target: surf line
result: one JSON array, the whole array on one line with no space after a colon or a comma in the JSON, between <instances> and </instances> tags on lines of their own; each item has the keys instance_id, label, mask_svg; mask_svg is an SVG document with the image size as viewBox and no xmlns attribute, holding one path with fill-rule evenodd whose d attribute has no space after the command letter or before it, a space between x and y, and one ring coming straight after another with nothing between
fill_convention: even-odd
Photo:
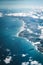
<instances>
[{"instance_id":1,"label":"surf line","mask_svg":"<svg viewBox=\"0 0 43 65\"><path fill-rule=\"evenodd\" d=\"M23 31L25 30L25 24L23 20L22 21L22 27L21 25L20 29L16 35L18 38L19 36L19 34Z\"/></svg>"}]
</instances>

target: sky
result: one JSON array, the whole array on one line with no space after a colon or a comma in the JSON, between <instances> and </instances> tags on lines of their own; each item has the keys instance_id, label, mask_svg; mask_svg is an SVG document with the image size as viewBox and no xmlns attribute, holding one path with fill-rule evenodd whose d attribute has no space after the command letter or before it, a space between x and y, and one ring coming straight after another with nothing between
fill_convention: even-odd
<instances>
[{"instance_id":1,"label":"sky","mask_svg":"<svg viewBox=\"0 0 43 65\"><path fill-rule=\"evenodd\" d=\"M0 0L0 8L38 8L43 7L43 0Z\"/></svg>"}]
</instances>

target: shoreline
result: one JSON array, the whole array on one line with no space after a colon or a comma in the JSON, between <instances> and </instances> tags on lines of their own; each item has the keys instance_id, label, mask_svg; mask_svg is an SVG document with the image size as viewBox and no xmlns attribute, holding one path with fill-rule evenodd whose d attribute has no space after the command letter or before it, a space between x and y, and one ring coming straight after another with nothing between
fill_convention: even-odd
<instances>
[{"instance_id":1,"label":"shoreline","mask_svg":"<svg viewBox=\"0 0 43 65\"><path fill-rule=\"evenodd\" d=\"M16 35L18 37L19 37L19 33L20 33L25 30L25 24L23 20L22 22L22 27L21 25L20 29Z\"/></svg>"}]
</instances>

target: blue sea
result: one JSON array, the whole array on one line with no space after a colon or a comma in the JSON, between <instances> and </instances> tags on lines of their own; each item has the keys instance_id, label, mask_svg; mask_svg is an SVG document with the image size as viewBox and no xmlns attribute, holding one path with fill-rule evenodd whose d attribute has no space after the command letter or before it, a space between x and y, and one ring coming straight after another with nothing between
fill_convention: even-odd
<instances>
[{"instance_id":1,"label":"blue sea","mask_svg":"<svg viewBox=\"0 0 43 65\"><path fill-rule=\"evenodd\" d=\"M14 13L17 11L13 10L14 11L10 10L2 9L0 11L0 65L43 65L43 43L43 39L41 39L39 38L41 34L41 29L38 29L38 25L43 27L43 19L35 18L33 18L29 16L16 16L10 15L12 16L8 16L5 14ZM25 28L24 26L25 30L21 31L17 37L17 33L21 30L21 28L23 25L23 20L25 24ZM37 45L35 46L32 44L37 42L40 42L40 46L39 46L40 49L37 48L38 46ZM28 29L30 30L30 29L34 32L32 33L28 32L27 28ZM40 13L37 12L38 13L33 15L39 16L37 15L39 14L40 16ZM42 47L42 50L39 50L41 49ZM42 13L43 15L43 12L41 12ZM36 34L37 32L37 36ZM32 39L31 37L32 35ZM28 38L28 42L27 40ZM41 45L41 48L40 47Z\"/></svg>"}]
</instances>

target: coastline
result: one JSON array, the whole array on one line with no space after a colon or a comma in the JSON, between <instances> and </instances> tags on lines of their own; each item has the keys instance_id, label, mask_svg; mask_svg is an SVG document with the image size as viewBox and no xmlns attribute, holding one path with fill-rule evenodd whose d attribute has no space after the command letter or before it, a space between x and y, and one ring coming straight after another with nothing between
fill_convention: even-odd
<instances>
[{"instance_id":1,"label":"coastline","mask_svg":"<svg viewBox=\"0 0 43 65\"><path fill-rule=\"evenodd\" d=\"M21 25L20 29L16 35L18 37L19 37L19 33L25 30L25 24L23 20L22 21L22 27Z\"/></svg>"}]
</instances>

